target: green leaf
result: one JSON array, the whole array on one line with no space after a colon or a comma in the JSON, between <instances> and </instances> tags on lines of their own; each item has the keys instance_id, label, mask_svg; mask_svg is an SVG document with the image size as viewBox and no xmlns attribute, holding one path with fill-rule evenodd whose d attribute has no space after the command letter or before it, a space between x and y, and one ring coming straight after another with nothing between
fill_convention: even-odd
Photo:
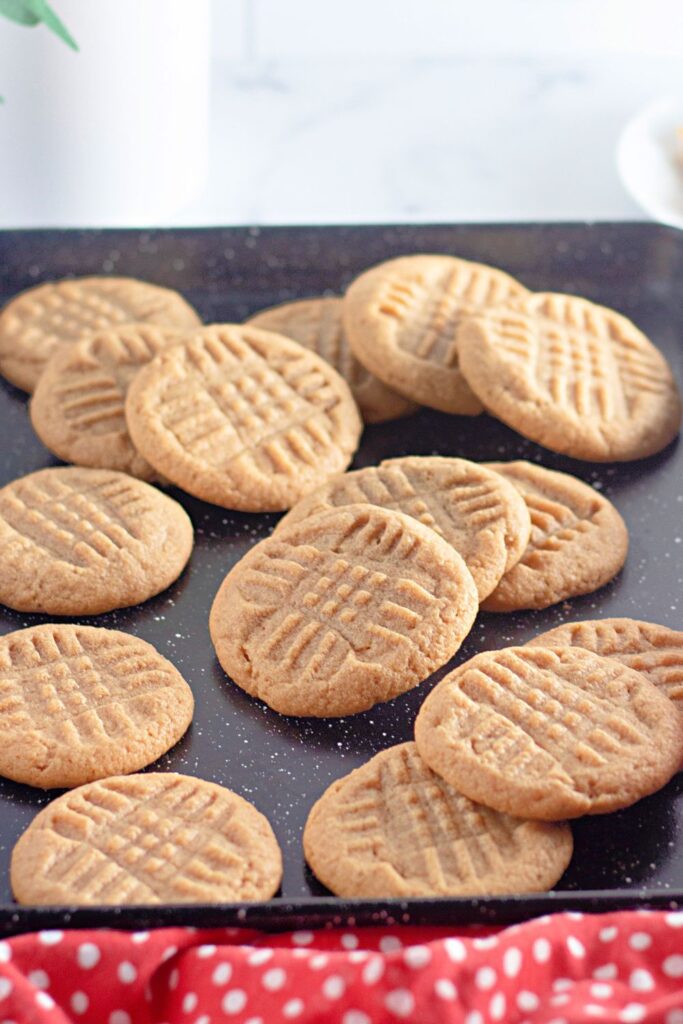
<instances>
[{"instance_id":1,"label":"green leaf","mask_svg":"<svg viewBox=\"0 0 683 1024\"><path fill-rule=\"evenodd\" d=\"M67 45L74 50L78 52L78 45L64 24L50 6L46 0L24 0L23 6L29 10L38 21L42 22Z\"/></svg>"},{"instance_id":2,"label":"green leaf","mask_svg":"<svg viewBox=\"0 0 683 1024\"><path fill-rule=\"evenodd\" d=\"M20 24L33 26L39 23L41 19L30 9L30 4L25 0L0 0L0 15L5 17Z\"/></svg>"}]
</instances>

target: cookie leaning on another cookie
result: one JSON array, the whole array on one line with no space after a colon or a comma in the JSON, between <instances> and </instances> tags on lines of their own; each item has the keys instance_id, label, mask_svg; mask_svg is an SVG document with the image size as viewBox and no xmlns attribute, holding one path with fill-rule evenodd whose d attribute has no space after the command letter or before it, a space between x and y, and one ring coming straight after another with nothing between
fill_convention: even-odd
<instances>
[{"instance_id":1,"label":"cookie leaning on another cookie","mask_svg":"<svg viewBox=\"0 0 683 1024\"><path fill-rule=\"evenodd\" d=\"M139 455L132 442L126 424L124 406L128 386L139 369L159 353L181 339L182 332L151 324L131 324L95 333L71 345L60 348L49 359L38 383L30 404L31 421L35 431L49 450L65 461L85 466L123 471L144 480L153 480L156 475L150 464Z\"/></svg>"},{"instance_id":2,"label":"cookie leaning on another cookie","mask_svg":"<svg viewBox=\"0 0 683 1024\"><path fill-rule=\"evenodd\" d=\"M78 467L55 467L36 472L11 482L0 490L0 602L16 610L70 616L92 615L140 603L166 589L183 571L193 547L193 529L189 517L178 503L148 484L122 473Z\"/></svg>"},{"instance_id":3,"label":"cookie leaning on another cookie","mask_svg":"<svg viewBox=\"0 0 683 1024\"><path fill-rule=\"evenodd\" d=\"M479 605L475 584L460 555L432 530L401 513L366 504L344 506L293 524L254 546L227 575L212 605L209 628L220 664L236 684L284 715L334 717L360 712L415 687L456 652L472 625Z\"/></svg>"},{"instance_id":4,"label":"cookie leaning on another cookie","mask_svg":"<svg viewBox=\"0 0 683 1024\"><path fill-rule=\"evenodd\" d=\"M348 383L365 422L376 423L394 419L415 411L417 406L385 385L359 362L350 349L342 324L342 299L337 297L322 297L289 302L258 312L245 322L253 326L289 337L318 354L333 366Z\"/></svg>"},{"instance_id":5,"label":"cookie leaning on another cookie","mask_svg":"<svg viewBox=\"0 0 683 1024\"><path fill-rule=\"evenodd\" d=\"M600 814L626 807L664 786L677 771L683 757L683 718L661 691L638 672L612 660L578 648L517 647L479 654L445 677L426 699L416 720L415 737L420 754L433 770L471 799L513 816L556 821L586 814Z\"/></svg>"},{"instance_id":6,"label":"cookie leaning on another cookie","mask_svg":"<svg viewBox=\"0 0 683 1024\"><path fill-rule=\"evenodd\" d=\"M506 308L495 309L462 323L457 335L460 363L465 379L487 409L519 433L551 449L581 459L596 461L626 461L650 456L667 446L680 431L681 401L674 377L664 356L631 321L612 310L574 296L540 292L517 299Z\"/></svg>"},{"instance_id":7,"label":"cookie leaning on another cookie","mask_svg":"<svg viewBox=\"0 0 683 1024\"><path fill-rule=\"evenodd\" d=\"M445 412L472 415L480 413L483 407L461 373L457 337L458 327L462 319L519 296L528 294L526 289L512 277L492 267L445 255L418 254L396 258L370 268L352 282L344 297L343 322L351 348L360 362L389 386L417 402Z\"/></svg>"},{"instance_id":8,"label":"cookie leaning on another cookie","mask_svg":"<svg viewBox=\"0 0 683 1024\"><path fill-rule=\"evenodd\" d=\"M200 902L219 903L269 899L278 889L282 875L282 860L277 841L266 818L250 803L221 785L174 773L147 773L138 775L116 776L87 784L58 798L38 813L14 847L11 860L11 886L18 903L32 905L116 905Z\"/></svg>"},{"instance_id":9,"label":"cookie leaning on another cookie","mask_svg":"<svg viewBox=\"0 0 683 1024\"><path fill-rule=\"evenodd\" d=\"M48 359L58 349L66 346L93 332L124 324L146 322L181 330L196 328L201 322L197 313L181 295L173 290L130 278L108 277L85 277L41 284L22 293L10 301L0 313L0 373L18 387L26 391L33 391Z\"/></svg>"},{"instance_id":10,"label":"cookie leaning on another cookie","mask_svg":"<svg viewBox=\"0 0 683 1024\"><path fill-rule=\"evenodd\" d=\"M614 506L592 487L574 477L523 461L504 463L487 463L487 467L503 476L518 489L527 505L531 518L531 535L528 546L515 566L505 574L495 590L483 603L483 610L497 612L544 608L569 598L592 592L608 583L623 567L628 552L628 531L622 518Z\"/></svg>"},{"instance_id":11,"label":"cookie leaning on another cookie","mask_svg":"<svg viewBox=\"0 0 683 1024\"><path fill-rule=\"evenodd\" d=\"M313 807L306 823L303 839L306 859L317 877L337 896L348 898L472 896L545 891L553 887L569 864L574 844L569 826L512 818L470 801L442 780L421 759L414 743L405 743L382 751L362 766L331 785Z\"/></svg>"},{"instance_id":12,"label":"cookie leaning on another cookie","mask_svg":"<svg viewBox=\"0 0 683 1024\"><path fill-rule=\"evenodd\" d=\"M385 460L379 465L341 474L332 478L321 488L304 497L278 524L277 530L328 509L365 502L402 512L436 531L461 554L474 579L481 601L494 589L504 572L520 558L528 542L531 525L525 502L515 487L499 474L468 460L454 458L413 456Z\"/></svg>"},{"instance_id":13,"label":"cookie leaning on another cookie","mask_svg":"<svg viewBox=\"0 0 683 1024\"><path fill-rule=\"evenodd\" d=\"M69 788L112 775L137 771L155 761L179 740L191 723L194 706L192 691L175 667L143 639L114 630L67 624L48 624L16 631L0 638L0 690L3 712L0 718L0 776L41 788Z\"/></svg>"},{"instance_id":14,"label":"cookie leaning on another cookie","mask_svg":"<svg viewBox=\"0 0 683 1024\"><path fill-rule=\"evenodd\" d=\"M290 507L304 494L320 485L328 476L346 468L355 452L363 426L348 385L326 361L288 338L245 325L211 325L155 358L136 375L129 389L125 415L134 445L159 473L198 498L226 507L246 511L281 511Z\"/></svg>"}]
</instances>

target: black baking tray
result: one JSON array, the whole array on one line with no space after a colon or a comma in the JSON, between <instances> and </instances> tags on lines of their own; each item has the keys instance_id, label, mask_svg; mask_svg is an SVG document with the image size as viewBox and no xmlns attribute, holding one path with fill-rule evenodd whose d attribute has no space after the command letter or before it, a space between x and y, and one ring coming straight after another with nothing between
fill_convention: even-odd
<instances>
[{"instance_id":1,"label":"black baking tray","mask_svg":"<svg viewBox=\"0 0 683 1024\"><path fill-rule=\"evenodd\" d=\"M680 775L661 791L624 812L574 822L575 855L555 893L499 899L343 901L332 898L306 870L300 835L310 806L330 783L384 748L410 738L416 711L445 668L412 692L362 714L337 720L284 719L231 684L216 662L208 635L208 613L216 590L230 567L258 540L268 535L279 517L228 512L172 491L190 514L196 529L196 547L188 570L170 590L140 606L82 621L127 630L151 642L179 668L193 688L197 707L193 725L182 741L153 767L193 774L229 786L253 802L271 821L283 850L285 868L281 895L269 903L243 906L124 908L19 908L12 903L7 872L12 845L52 795L0 779L0 932L83 925L144 928L169 924L243 925L271 929L342 924L507 922L559 909L606 910L629 906L683 906L683 783ZM341 291L355 274L376 261L413 251L451 253L503 267L531 288L574 292L619 309L646 331L669 358L679 382L683 380L683 236L670 228L639 224L603 224L321 227L136 231L17 231L0 233L0 299L44 280L72 275L110 273L134 276L180 289L208 321L238 321L262 307L294 298ZM615 615L648 619L681 629L683 621L683 448L675 443L654 458L628 464L595 465L555 455L526 440L487 416L470 419L423 410L410 418L367 428L353 465L362 466L404 454L445 454L484 460L528 459L573 473L597 487L617 504L630 530L631 546L626 569L601 592L535 613L481 615L452 665L483 650L526 641L537 633L570 619ZM56 462L32 433L23 394L2 383L0 395L0 483ZM0 608L0 633L46 620Z\"/></svg>"}]
</instances>

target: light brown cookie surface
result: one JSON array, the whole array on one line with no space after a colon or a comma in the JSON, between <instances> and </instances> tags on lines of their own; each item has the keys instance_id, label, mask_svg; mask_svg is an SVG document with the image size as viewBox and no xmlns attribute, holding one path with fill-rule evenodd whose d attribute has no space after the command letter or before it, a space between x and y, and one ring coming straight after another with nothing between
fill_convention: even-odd
<instances>
[{"instance_id":1,"label":"light brown cookie surface","mask_svg":"<svg viewBox=\"0 0 683 1024\"><path fill-rule=\"evenodd\" d=\"M359 440L363 424L347 384L327 362L290 339L249 326L213 325L196 332L186 341L166 351L140 370L129 389L125 413L134 445L156 470L194 496L221 506L248 511L281 511L293 505L300 497L349 464Z\"/></svg>"},{"instance_id":2,"label":"light brown cookie surface","mask_svg":"<svg viewBox=\"0 0 683 1024\"><path fill-rule=\"evenodd\" d=\"M304 497L279 523L277 529L335 507L366 502L402 512L436 531L461 554L474 579L481 600L491 593L508 567L520 558L528 542L531 525L525 502L515 487L497 473L464 459L414 456L385 460L380 464L333 477L321 488Z\"/></svg>"},{"instance_id":3,"label":"light brown cookie surface","mask_svg":"<svg viewBox=\"0 0 683 1024\"><path fill-rule=\"evenodd\" d=\"M551 293L537 293L518 299L512 304L463 323L457 337L461 367L467 381L487 409L521 434L551 449L577 458L595 461L621 461L642 458L662 450L678 434L681 417L680 396L670 368L663 355L633 323L616 312L578 297Z\"/></svg>"},{"instance_id":4,"label":"light brown cookie surface","mask_svg":"<svg viewBox=\"0 0 683 1024\"><path fill-rule=\"evenodd\" d=\"M42 284L23 292L8 303L0 314L0 373L18 387L26 391L33 391L48 359L56 350L79 340L82 336L118 325L136 322L152 323L182 330L196 328L201 322L199 316L180 294L170 289L129 278L109 277L85 277Z\"/></svg>"},{"instance_id":5,"label":"light brown cookie surface","mask_svg":"<svg viewBox=\"0 0 683 1024\"><path fill-rule=\"evenodd\" d=\"M18 479L0 489L0 602L16 610L61 615L91 615L139 603L165 589L180 575L191 554L194 533L188 516L178 503L147 484L121 473L77 467L59 467L41 470Z\"/></svg>"},{"instance_id":6,"label":"light brown cookie surface","mask_svg":"<svg viewBox=\"0 0 683 1024\"><path fill-rule=\"evenodd\" d=\"M266 818L244 799L219 784L173 773L147 773L138 775L116 776L87 784L54 800L36 816L14 847L11 862L11 884L15 898L21 904L112 905L268 900L278 889L283 871L278 843Z\"/></svg>"},{"instance_id":7,"label":"light brown cookie surface","mask_svg":"<svg viewBox=\"0 0 683 1024\"><path fill-rule=\"evenodd\" d=\"M455 653L472 626L478 606L476 586L460 555L435 532L403 514L366 504L345 506L293 524L253 547L228 574L217 594L210 615L211 635L221 666L236 684L284 715L331 717L356 713L413 688Z\"/></svg>"},{"instance_id":8,"label":"light brown cookie surface","mask_svg":"<svg viewBox=\"0 0 683 1024\"><path fill-rule=\"evenodd\" d=\"M488 467L505 477L517 488L527 504L531 519L531 534L528 546L515 566L505 574L497 587L482 605L484 610L498 612L544 608L566 599L595 591L614 577L624 565L628 549L628 532L623 520L614 506L593 488L574 477L519 460L508 463L486 463Z\"/></svg>"},{"instance_id":9,"label":"light brown cookie surface","mask_svg":"<svg viewBox=\"0 0 683 1024\"><path fill-rule=\"evenodd\" d=\"M259 312L245 321L253 326L289 337L319 355L333 366L347 382L365 422L374 423L395 419L415 411L417 406L401 395L387 387L358 361L350 349L342 324L342 299L338 297L322 297L289 302Z\"/></svg>"},{"instance_id":10,"label":"light brown cookie surface","mask_svg":"<svg viewBox=\"0 0 683 1024\"><path fill-rule=\"evenodd\" d=\"M303 836L305 856L316 876L340 898L471 896L545 891L558 881L571 859L573 843L569 826L513 818L474 803L451 787L424 763L414 743L404 743L377 754L369 762L332 784L313 807L307 821Z\"/></svg>"},{"instance_id":11,"label":"light brown cookie surface","mask_svg":"<svg viewBox=\"0 0 683 1024\"><path fill-rule=\"evenodd\" d=\"M527 295L526 289L510 276L494 268L449 256L421 254L396 258L370 268L352 282L344 299L343 322L352 350L361 362L389 386L417 402L445 412L473 415L482 412L482 404L470 388L460 370L457 334L462 319L518 296Z\"/></svg>"},{"instance_id":12,"label":"light brown cookie surface","mask_svg":"<svg viewBox=\"0 0 683 1024\"><path fill-rule=\"evenodd\" d=\"M675 702L683 714L683 632L657 624L625 618L608 618L563 624L532 639L527 646L555 647L560 646L580 647L602 656L612 658L641 673Z\"/></svg>"},{"instance_id":13,"label":"light brown cookie surface","mask_svg":"<svg viewBox=\"0 0 683 1024\"><path fill-rule=\"evenodd\" d=\"M70 345L60 348L49 358L30 403L31 422L36 432L48 449L65 461L85 466L122 471L144 480L155 479L155 471L134 447L127 428L124 407L128 385L140 368L162 351L181 339L181 332L151 324L133 324L94 333Z\"/></svg>"},{"instance_id":14,"label":"light brown cookie surface","mask_svg":"<svg viewBox=\"0 0 683 1024\"><path fill-rule=\"evenodd\" d=\"M473 800L514 816L553 820L607 812L626 807L662 787L676 773L683 755L683 720L666 696L641 674L617 662L578 648L518 647L479 654L445 677L426 699L416 721L415 736L419 752L433 770Z\"/></svg>"},{"instance_id":15,"label":"light brown cookie surface","mask_svg":"<svg viewBox=\"0 0 683 1024\"><path fill-rule=\"evenodd\" d=\"M146 642L134 636L114 630L67 624L45 624L10 633L0 638L0 776L41 788L70 788L107 776L137 771L156 760L180 739L191 723L194 705L191 689L173 665Z\"/></svg>"}]
</instances>

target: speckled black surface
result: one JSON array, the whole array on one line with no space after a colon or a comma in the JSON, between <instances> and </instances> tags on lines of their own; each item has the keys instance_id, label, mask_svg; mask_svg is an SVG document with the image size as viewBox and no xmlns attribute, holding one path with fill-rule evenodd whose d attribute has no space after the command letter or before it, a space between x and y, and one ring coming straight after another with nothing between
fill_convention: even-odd
<instances>
[{"instance_id":1,"label":"speckled black surface","mask_svg":"<svg viewBox=\"0 0 683 1024\"><path fill-rule=\"evenodd\" d=\"M530 288L575 292L614 307L633 318L665 352L683 383L683 237L675 231L646 224L621 225L445 226L78 232L8 232L0 235L0 299L40 281L71 274L122 273L179 288L208 320L239 320L259 308L285 299L341 290L358 271L379 260L411 251L444 252L493 263L517 276ZM350 914L359 919L378 912L378 904L344 909L332 900L300 914L295 900L325 894L304 867L300 832L311 804L331 782L385 747L409 738L417 708L443 671L409 694L354 718L326 721L285 719L249 698L226 678L214 658L206 624L212 599L226 572L255 541L269 533L277 516L230 513L172 491L185 506L196 528L196 547L189 568L174 587L144 605L87 621L133 632L151 642L181 670L194 690L197 706L194 724L180 744L153 767L195 774L227 785L255 803L271 820L285 857L282 911L267 910L268 922L326 920ZM354 464L360 467L399 454L450 454L479 460L525 458L577 474L613 499L628 523L632 544L625 572L601 592L537 613L480 616L454 664L482 650L520 642L568 619L621 615L649 619L680 629L683 622L683 448L675 444L655 458L625 465L591 465L556 456L523 439L490 418L456 418L425 410L403 421L367 428ZM577 892L611 890L620 901L657 895L683 900L683 785L679 776L662 792L619 814L576 822L576 855L558 890ZM5 384L0 385L0 483L56 462L31 432L24 395ZM10 902L7 867L12 844L49 797L33 789L0 780L0 901ZM525 916L529 901L444 901L438 917ZM0 609L0 633L46 620ZM0 928L29 926L37 917L13 915L0 912ZM436 917L423 903L393 909L397 916ZM196 911L183 909L182 920L198 920ZM154 923L145 910L134 921ZM234 914L226 909L220 920L230 923Z\"/></svg>"}]
</instances>

